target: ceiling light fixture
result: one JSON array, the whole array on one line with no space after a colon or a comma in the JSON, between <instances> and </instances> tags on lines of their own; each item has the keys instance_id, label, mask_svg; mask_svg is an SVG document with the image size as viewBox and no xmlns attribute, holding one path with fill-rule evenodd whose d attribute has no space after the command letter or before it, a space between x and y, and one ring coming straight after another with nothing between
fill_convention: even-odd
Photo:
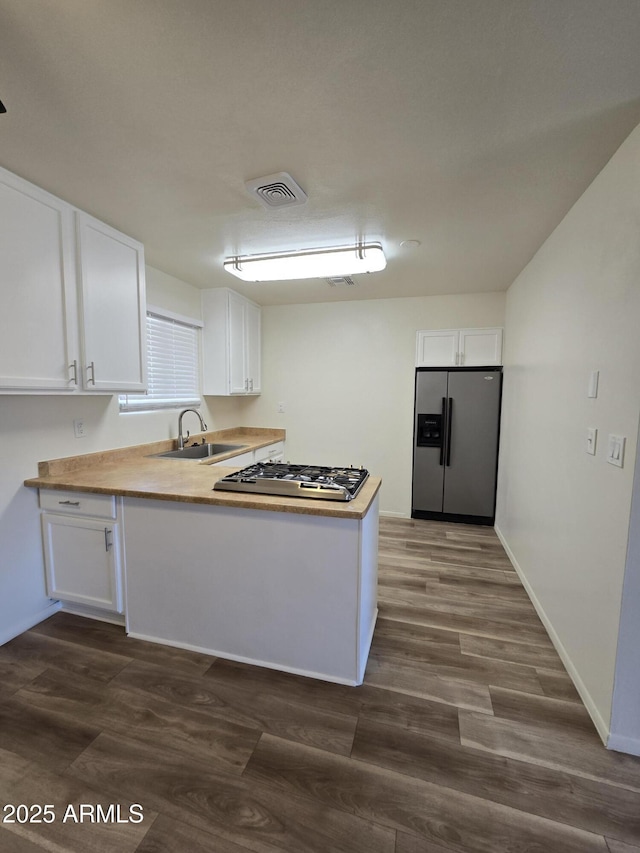
<instances>
[{"instance_id":1,"label":"ceiling light fixture","mask_svg":"<svg viewBox=\"0 0 640 853\"><path fill-rule=\"evenodd\" d=\"M330 277L375 272L385 268L386 261L382 246L378 243L360 243L355 245L278 253L240 256L225 259L224 266L226 270L244 281L272 281Z\"/></svg>"}]
</instances>

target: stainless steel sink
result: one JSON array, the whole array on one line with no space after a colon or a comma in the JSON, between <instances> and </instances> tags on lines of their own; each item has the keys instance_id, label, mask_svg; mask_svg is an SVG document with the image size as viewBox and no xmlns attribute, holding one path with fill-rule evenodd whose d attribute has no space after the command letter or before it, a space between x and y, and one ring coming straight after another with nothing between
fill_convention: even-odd
<instances>
[{"instance_id":1,"label":"stainless steel sink","mask_svg":"<svg viewBox=\"0 0 640 853\"><path fill-rule=\"evenodd\" d=\"M248 445L223 444L206 443L187 447L181 450L175 450L157 454L152 455L160 458L181 459L202 459L236 450L240 451Z\"/></svg>"}]
</instances>

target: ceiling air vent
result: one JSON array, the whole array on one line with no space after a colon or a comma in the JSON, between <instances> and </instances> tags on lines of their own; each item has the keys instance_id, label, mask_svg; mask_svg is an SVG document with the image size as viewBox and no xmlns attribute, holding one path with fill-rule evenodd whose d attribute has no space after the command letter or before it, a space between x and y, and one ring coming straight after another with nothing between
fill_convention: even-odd
<instances>
[{"instance_id":1,"label":"ceiling air vent","mask_svg":"<svg viewBox=\"0 0 640 853\"><path fill-rule=\"evenodd\" d=\"M299 205L306 203L308 197L299 185L288 173L282 172L245 182L245 186L250 193L258 198L263 205L268 208L278 208Z\"/></svg>"},{"instance_id":2,"label":"ceiling air vent","mask_svg":"<svg viewBox=\"0 0 640 853\"><path fill-rule=\"evenodd\" d=\"M336 277L331 277L326 279L327 283L332 287L337 287L352 286L357 283L349 276L338 276Z\"/></svg>"}]
</instances>

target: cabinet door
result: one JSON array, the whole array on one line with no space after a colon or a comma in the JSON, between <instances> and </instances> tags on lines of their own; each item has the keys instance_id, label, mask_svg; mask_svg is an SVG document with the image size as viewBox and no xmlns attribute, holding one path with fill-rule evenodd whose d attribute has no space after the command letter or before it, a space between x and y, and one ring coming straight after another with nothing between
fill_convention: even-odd
<instances>
[{"instance_id":1,"label":"cabinet door","mask_svg":"<svg viewBox=\"0 0 640 853\"><path fill-rule=\"evenodd\" d=\"M77 231L82 311L84 367L83 383L85 390L121 392L146 390L145 300L144 255L141 244L85 214L77 212Z\"/></svg>"},{"instance_id":2,"label":"cabinet door","mask_svg":"<svg viewBox=\"0 0 640 853\"><path fill-rule=\"evenodd\" d=\"M248 382L246 364L245 329L245 300L233 291L229 291L228 296L229 384L229 394L245 394L248 389Z\"/></svg>"},{"instance_id":3,"label":"cabinet door","mask_svg":"<svg viewBox=\"0 0 640 853\"><path fill-rule=\"evenodd\" d=\"M115 612L123 612L120 573L120 545L118 524L103 520L42 513L42 523L48 596Z\"/></svg>"},{"instance_id":4,"label":"cabinet door","mask_svg":"<svg viewBox=\"0 0 640 853\"><path fill-rule=\"evenodd\" d=\"M261 393L261 311L260 307L250 302L245 302L245 309L246 362L247 366L248 389L249 393Z\"/></svg>"},{"instance_id":5,"label":"cabinet door","mask_svg":"<svg viewBox=\"0 0 640 853\"><path fill-rule=\"evenodd\" d=\"M0 387L7 390L69 391L77 389L78 353L76 288L74 272L72 209L68 205L36 187L4 170L0 170L0 275L2 290L2 309L0 316Z\"/></svg>"},{"instance_id":6,"label":"cabinet door","mask_svg":"<svg viewBox=\"0 0 640 853\"><path fill-rule=\"evenodd\" d=\"M459 330L430 330L417 332L416 366L453 366L457 364L459 341Z\"/></svg>"},{"instance_id":7,"label":"cabinet door","mask_svg":"<svg viewBox=\"0 0 640 853\"><path fill-rule=\"evenodd\" d=\"M459 364L466 366L480 366L501 365L502 343L502 329L489 329L478 328L476 329L464 329L460 331L460 355Z\"/></svg>"}]
</instances>

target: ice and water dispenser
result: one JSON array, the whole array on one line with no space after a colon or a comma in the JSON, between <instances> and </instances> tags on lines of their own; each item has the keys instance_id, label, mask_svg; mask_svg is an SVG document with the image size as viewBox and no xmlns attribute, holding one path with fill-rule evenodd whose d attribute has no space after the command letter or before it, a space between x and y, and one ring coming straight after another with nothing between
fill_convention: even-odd
<instances>
[{"instance_id":1,"label":"ice and water dispenser","mask_svg":"<svg viewBox=\"0 0 640 853\"><path fill-rule=\"evenodd\" d=\"M440 448L442 445L442 414L417 414L417 426L416 445L422 447L435 447Z\"/></svg>"}]
</instances>

